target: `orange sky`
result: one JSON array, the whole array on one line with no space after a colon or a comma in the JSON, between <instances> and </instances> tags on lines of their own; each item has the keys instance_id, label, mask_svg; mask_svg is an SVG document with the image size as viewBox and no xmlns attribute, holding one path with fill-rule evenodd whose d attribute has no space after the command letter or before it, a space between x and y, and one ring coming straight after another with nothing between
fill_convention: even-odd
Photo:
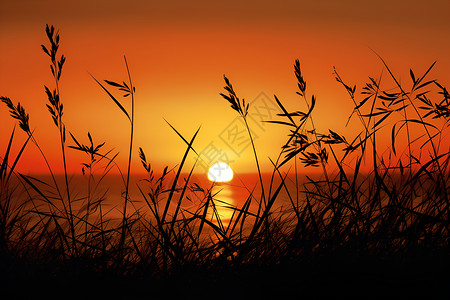
<instances>
[{"instance_id":1,"label":"orange sky","mask_svg":"<svg viewBox=\"0 0 450 300\"><path fill-rule=\"evenodd\" d=\"M335 80L332 73L334 65L346 81L361 87L369 76L379 76L383 66L371 49L379 53L405 83L409 78L409 67L421 73L434 61L438 61L432 75L446 85L449 81L450 51L450 1L371 1L370 5L357 1L230 1L219 3L208 1L86 1L21 1L0 1L0 95L22 102L30 116L31 127L56 171L62 170L57 131L45 106L47 102L43 84L53 87L48 58L40 49L40 45L47 42L44 30L46 23L55 25L61 33L61 52L67 57L61 80L61 99L64 104L64 121L68 130L85 143L89 130L95 141L106 141L106 148L121 152L119 161L124 172L127 156L129 126L126 119L91 78L88 72L100 79L119 81L127 79L122 56L127 56L136 88L136 130L134 170L140 170L136 147L143 147L149 160L157 169L179 163L186 146L165 122L164 118L188 138L202 125L195 147L198 152L213 147L230 157L235 172L250 172L255 168L250 148L234 151L224 143L226 129L234 124L236 114L218 94L224 90L223 73L229 77L238 94L249 102L264 99L270 104L275 93L290 110L304 109L304 104L296 94L296 83L292 66L295 59L300 59L309 94L317 95L315 122L319 129L333 129L351 136L353 127L345 128L345 122L353 107L344 90ZM285 132L274 125L253 125L256 143L264 170L270 170L268 155L274 159L285 139ZM46 169L31 144L18 167L25 172L39 172ZM4 151L14 123L4 105L0 109L0 152ZM78 171L83 158L69 150L69 166L72 171ZM17 138L17 146L25 137L21 133ZM262 93L270 98L256 98Z\"/></svg>"}]
</instances>

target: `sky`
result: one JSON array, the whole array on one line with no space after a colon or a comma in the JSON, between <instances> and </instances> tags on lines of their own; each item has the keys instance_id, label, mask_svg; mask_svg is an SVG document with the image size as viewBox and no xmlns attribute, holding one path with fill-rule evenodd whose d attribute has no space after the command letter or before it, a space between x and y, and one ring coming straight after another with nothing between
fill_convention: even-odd
<instances>
[{"instance_id":1,"label":"sky","mask_svg":"<svg viewBox=\"0 0 450 300\"><path fill-rule=\"evenodd\" d=\"M274 94L291 110L305 110L305 102L295 93L297 89L293 66L294 60L299 58L309 97L314 94L317 98L314 121L319 130L332 129L350 137L356 132L357 123L345 124L352 110L352 103L344 89L336 81L333 74L333 66L346 81L360 89L370 76L378 77L384 68L376 53L383 57L400 79L407 82L410 67L417 73L423 72L437 59L432 75L445 85L449 82L450 56L450 32L450 1L244 1L177 1L111 0L105 1L1 0L0 8L0 94L22 104L30 115L30 123L35 135L56 173L62 171L61 152L58 142L58 133L45 106L47 102L44 85L54 88L47 57L39 46L46 43L45 24L55 25L61 36L60 53L67 57L60 83L61 100L64 105L64 122L68 131L86 144L88 130L96 143L105 142L104 149L120 153L117 161L124 171L126 166L130 127L126 118L90 76L120 82L127 79L123 56L127 58L136 92L136 119L133 170L141 170L137 150L141 146L153 167L160 170L165 166L173 167L181 161L186 145L169 126L168 122L189 140L201 126L194 147L203 159L196 172L205 172L208 165L218 160L227 160L236 172L247 173L255 171L253 155L247 140L241 136L242 121L219 94L223 92L224 74L229 78L238 95L251 104L249 120L263 170L272 169L268 157L275 159L286 138L287 130L259 121L277 118ZM18 167L20 171L27 173L45 172L44 162L33 145L29 145ZM0 110L0 153L5 151L14 123L4 105ZM73 151L68 151L68 166L71 172L79 172L86 158ZM16 150L27 137L23 134L16 134ZM129 109L130 101L124 98L123 105Z\"/></svg>"}]
</instances>

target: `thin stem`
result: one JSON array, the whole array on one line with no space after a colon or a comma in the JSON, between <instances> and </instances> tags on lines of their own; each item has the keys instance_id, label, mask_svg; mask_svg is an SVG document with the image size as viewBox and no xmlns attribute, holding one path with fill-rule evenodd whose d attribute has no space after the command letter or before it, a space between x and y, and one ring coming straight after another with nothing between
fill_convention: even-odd
<instances>
[{"instance_id":1,"label":"thin stem","mask_svg":"<svg viewBox=\"0 0 450 300\"><path fill-rule=\"evenodd\" d=\"M88 188L87 202L85 228L85 244L87 244L88 226L90 210L91 198L91 177L93 177L92 172L93 159L91 159L90 167L89 168L88 187L87 190Z\"/></svg>"},{"instance_id":2,"label":"thin stem","mask_svg":"<svg viewBox=\"0 0 450 300\"><path fill-rule=\"evenodd\" d=\"M62 121L62 116L59 112L58 119L58 125L60 136L60 142L61 146L63 163L65 183L68 203L69 213L69 222L72 238L72 244L75 254L77 254L77 251L75 235L75 231L73 219L73 214L71 202L70 192L68 179L68 175L66 159L65 150L65 127ZM59 81L57 75L58 72L54 72L54 76L56 88L56 93L60 99ZM55 59L52 62L55 70L59 70L58 69ZM65 200L61 199L63 202Z\"/></svg>"},{"instance_id":3,"label":"thin stem","mask_svg":"<svg viewBox=\"0 0 450 300\"><path fill-rule=\"evenodd\" d=\"M254 155L256 163L257 169L261 187L261 196L264 201L265 205L266 203L266 202L264 190L264 186L261 173L260 167L257 155L256 150L251 132L249 127L245 115L244 118L244 122L246 126L250 139Z\"/></svg>"},{"instance_id":4,"label":"thin stem","mask_svg":"<svg viewBox=\"0 0 450 300\"><path fill-rule=\"evenodd\" d=\"M56 180L55 176L47 159L41 148L37 142L37 141L32 134L31 137L31 139L34 144L37 148L43 158L46 165L49 171L53 182L57 191L58 195L61 198L59 199L63 199L63 197L60 190ZM63 201L63 205L65 205L64 203ZM64 208L65 210L65 207Z\"/></svg>"},{"instance_id":5,"label":"thin stem","mask_svg":"<svg viewBox=\"0 0 450 300\"><path fill-rule=\"evenodd\" d=\"M295 155L294 158L295 177L296 193L296 206L298 209L299 201L299 180L298 176L297 161L297 155Z\"/></svg>"},{"instance_id":6,"label":"thin stem","mask_svg":"<svg viewBox=\"0 0 450 300\"><path fill-rule=\"evenodd\" d=\"M332 192L331 185L326 167L324 162L322 156L320 156L320 160L322 168L326 181L327 181L330 194L330 199L332 196ZM322 151L322 149L319 138L318 138L315 125L314 124L313 118L311 113L310 112L309 117L317 143L317 146L320 154ZM308 111L310 111L310 106L307 100L306 93L305 91L303 94L303 97L307 106Z\"/></svg>"},{"instance_id":7,"label":"thin stem","mask_svg":"<svg viewBox=\"0 0 450 300\"><path fill-rule=\"evenodd\" d=\"M130 140L129 151L127 171L127 176L126 180L124 208L123 213L123 217L122 240L122 248L125 240L127 216L126 218L127 208L127 204L129 200L129 190L130 176L132 156L133 143L134 129L134 88L131 77L127 61L125 55L124 57L125 63L128 75L130 86L131 99L132 105L131 119Z\"/></svg>"}]
</instances>

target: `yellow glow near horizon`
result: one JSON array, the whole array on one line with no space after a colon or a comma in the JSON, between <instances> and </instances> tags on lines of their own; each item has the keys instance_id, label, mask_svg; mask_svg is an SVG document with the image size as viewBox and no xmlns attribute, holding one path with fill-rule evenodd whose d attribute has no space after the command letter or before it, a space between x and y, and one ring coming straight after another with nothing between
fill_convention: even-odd
<instances>
[{"instance_id":1,"label":"yellow glow near horizon","mask_svg":"<svg viewBox=\"0 0 450 300\"><path fill-rule=\"evenodd\" d=\"M208 172L208 178L210 181L219 182L227 182L233 179L233 172L230 166L225 163L221 162L217 163L213 164L210 168Z\"/></svg>"}]
</instances>

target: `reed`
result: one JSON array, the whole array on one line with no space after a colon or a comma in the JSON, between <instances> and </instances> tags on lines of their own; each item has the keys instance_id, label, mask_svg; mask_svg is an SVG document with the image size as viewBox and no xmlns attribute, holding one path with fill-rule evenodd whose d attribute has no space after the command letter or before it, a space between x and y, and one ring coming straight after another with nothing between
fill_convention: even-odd
<instances>
[{"instance_id":1,"label":"reed","mask_svg":"<svg viewBox=\"0 0 450 300\"><path fill-rule=\"evenodd\" d=\"M121 240L120 245L124 245L127 232L128 228L128 220L127 213L128 203L130 202L129 195L130 179L131 169L131 165L133 149L134 129L134 123L135 114L134 116L135 106L135 88L132 81L131 76L126 57L124 56L125 65L128 77L128 85L124 80L122 84L113 81L105 80L105 83L115 88L119 91L123 93L123 98L129 97L131 94L131 117L128 112L118 100L112 95L108 89L98 81L95 77L91 76L107 94L110 98L116 105L125 115L128 119L130 123L130 136L129 149L127 171L126 175L125 192L123 211ZM123 251L122 246L121 248L121 254Z\"/></svg>"}]
</instances>

